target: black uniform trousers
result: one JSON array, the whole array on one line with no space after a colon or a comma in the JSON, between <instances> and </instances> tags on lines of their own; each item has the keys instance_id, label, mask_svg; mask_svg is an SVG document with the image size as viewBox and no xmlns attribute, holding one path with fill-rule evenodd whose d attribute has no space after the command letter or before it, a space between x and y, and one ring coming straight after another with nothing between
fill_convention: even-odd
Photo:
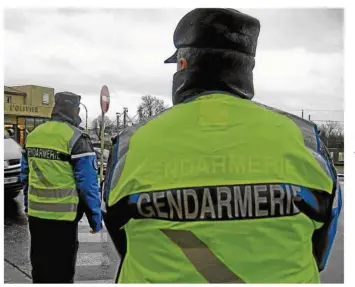
<instances>
[{"instance_id":1,"label":"black uniform trousers","mask_svg":"<svg viewBox=\"0 0 355 287\"><path fill-rule=\"evenodd\" d=\"M32 277L33 283L74 283L75 268L78 249L79 245L78 238L78 221L71 222L67 221L48 220L32 217L29 216L29 227L31 239L30 248L30 258L32 266Z\"/></svg>"}]
</instances>

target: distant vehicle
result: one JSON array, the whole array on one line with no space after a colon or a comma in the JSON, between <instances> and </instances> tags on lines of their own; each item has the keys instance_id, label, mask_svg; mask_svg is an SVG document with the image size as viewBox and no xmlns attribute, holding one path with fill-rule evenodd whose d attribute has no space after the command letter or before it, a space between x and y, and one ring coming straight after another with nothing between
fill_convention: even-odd
<instances>
[{"instance_id":1,"label":"distant vehicle","mask_svg":"<svg viewBox=\"0 0 355 287\"><path fill-rule=\"evenodd\" d=\"M103 174L105 175L106 173L107 165L109 154L109 150L105 149L104 148L103 157ZM101 163L100 165L101 155L101 148L97 147L94 146L94 150L97 156L98 164L98 172L100 175L100 169Z\"/></svg>"},{"instance_id":2,"label":"distant vehicle","mask_svg":"<svg viewBox=\"0 0 355 287\"><path fill-rule=\"evenodd\" d=\"M14 198L20 193L22 189L22 185L20 181L20 177L21 167L20 162L22 154L21 147L14 139L10 137L9 133L4 129L4 185L5 197L9 197Z\"/></svg>"},{"instance_id":3,"label":"distant vehicle","mask_svg":"<svg viewBox=\"0 0 355 287\"><path fill-rule=\"evenodd\" d=\"M92 141L92 144L94 148L99 148L100 150L101 146L101 142L99 141Z\"/></svg>"},{"instance_id":4,"label":"distant vehicle","mask_svg":"<svg viewBox=\"0 0 355 287\"><path fill-rule=\"evenodd\" d=\"M105 139L104 145L104 149L109 150L111 148L112 144L111 145L111 140L107 139ZM94 148L99 148L100 150L101 146L101 142L99 141L91 141L92 144Z\"/></svg>"}]
</instances>

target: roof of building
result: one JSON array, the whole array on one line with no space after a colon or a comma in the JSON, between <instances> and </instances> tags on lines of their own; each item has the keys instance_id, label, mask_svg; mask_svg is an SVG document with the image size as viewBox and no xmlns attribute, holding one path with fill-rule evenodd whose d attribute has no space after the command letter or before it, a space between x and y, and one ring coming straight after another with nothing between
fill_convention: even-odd
<instances>
[{"instance_id":1,"label":"roof of building","mask_svg":"<svg viewBox=\"0 0 355 287\"><path fill-rule=\"evenodd\" d=\"M23 92L15 89L13 88L8 86L4 86L4 92L5 94L18 95L25 95L27 94Z\"/></svg>"},{"instance_id":2,"label":"roof of building","mask_svg":"<svg viewBox=\"0 0 355 287\"><path fill-rule=\"evenodd\" d=\"M50 89L54 90L54 88L40 85L29 84L27 85L20 85L12 86L12 88L27 88L25 87L38 88L36 87Z\"/></svg>"}]
</instances>

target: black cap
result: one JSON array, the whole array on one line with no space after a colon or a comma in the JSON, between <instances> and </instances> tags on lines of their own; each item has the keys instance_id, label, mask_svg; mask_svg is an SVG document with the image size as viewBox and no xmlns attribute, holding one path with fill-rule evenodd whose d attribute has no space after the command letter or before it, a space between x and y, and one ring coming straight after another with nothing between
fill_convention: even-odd
<instances>
[{"instance_id":1,"label":"black cap","mask_svg":"<svg viewBox=\"0 0 355 287\"><path fill-rule=\"evenodd\" d=\"M60 92L55 94L55 104L52 111L51 118L63 121L65 121L77 127L80 123L81 121L80 117L77 112L76 108L78 108L80 104L81 96L70 92Z\"/></svg>"},{"instance_id":2,"label":"black cap","mask_svg":"<svg viewBox=\"0 0 355 287\"><path fill-rule=\"evenodd\" d=\"M197 8L188 13L181 19L176 28L174 34L174 44L177 49L187 47L220 49L233 50L253 56L255 56L258 36L260 31L260 23L257 19L233 9L213 8ZM171 57L164 61L164 63L177 63L177 50Z\"/></svg>"},{"instance_id":3,"label":"black cap","mask_svg":"<svg viewBox=\"0 0 355 287\"><path fill-rule=\"evenodd\" d=\"M70 92L60 92L55 94L55 105L65 106L68 107L72 106L73 107L79 107L81 98L81 96Z\"/></svg>"}]
</instances>

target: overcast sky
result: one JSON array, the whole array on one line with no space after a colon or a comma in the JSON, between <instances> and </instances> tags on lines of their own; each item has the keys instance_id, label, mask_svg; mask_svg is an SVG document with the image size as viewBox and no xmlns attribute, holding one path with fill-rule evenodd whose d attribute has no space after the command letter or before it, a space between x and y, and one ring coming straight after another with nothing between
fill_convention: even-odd
<instances>
[{"instance_id":1,"label":"overcast sky","mask_svg":"<svg viewBox=\"0 0 355 287\"><path fill-rule=\"evenodd\" d=\"M102 85L108 85L111 95L111 103L108 115L112 118L125 107L129 107L129 115L134 116L141 96L150 94L163 99L171 106L171 93L172 79L177 67L173 64L162 64L175 50L173 43L173 33L178 22L190 9L102 9L5 9L5 44L4 49L5 71L5 86L30 84L51 87L57 91L70 91L82 95L82 102L88 106L90 120L100 114L99 95ZM271 9L265 10L249 9L239 9L261 20L261 26L254 72L255 100L282 109L301 115L300 110L337 110L332 112L310 111L311 119L328 120L343 120L343 105L344 101L343 76L343 9Z\"/></svg>"}]
</instances>

